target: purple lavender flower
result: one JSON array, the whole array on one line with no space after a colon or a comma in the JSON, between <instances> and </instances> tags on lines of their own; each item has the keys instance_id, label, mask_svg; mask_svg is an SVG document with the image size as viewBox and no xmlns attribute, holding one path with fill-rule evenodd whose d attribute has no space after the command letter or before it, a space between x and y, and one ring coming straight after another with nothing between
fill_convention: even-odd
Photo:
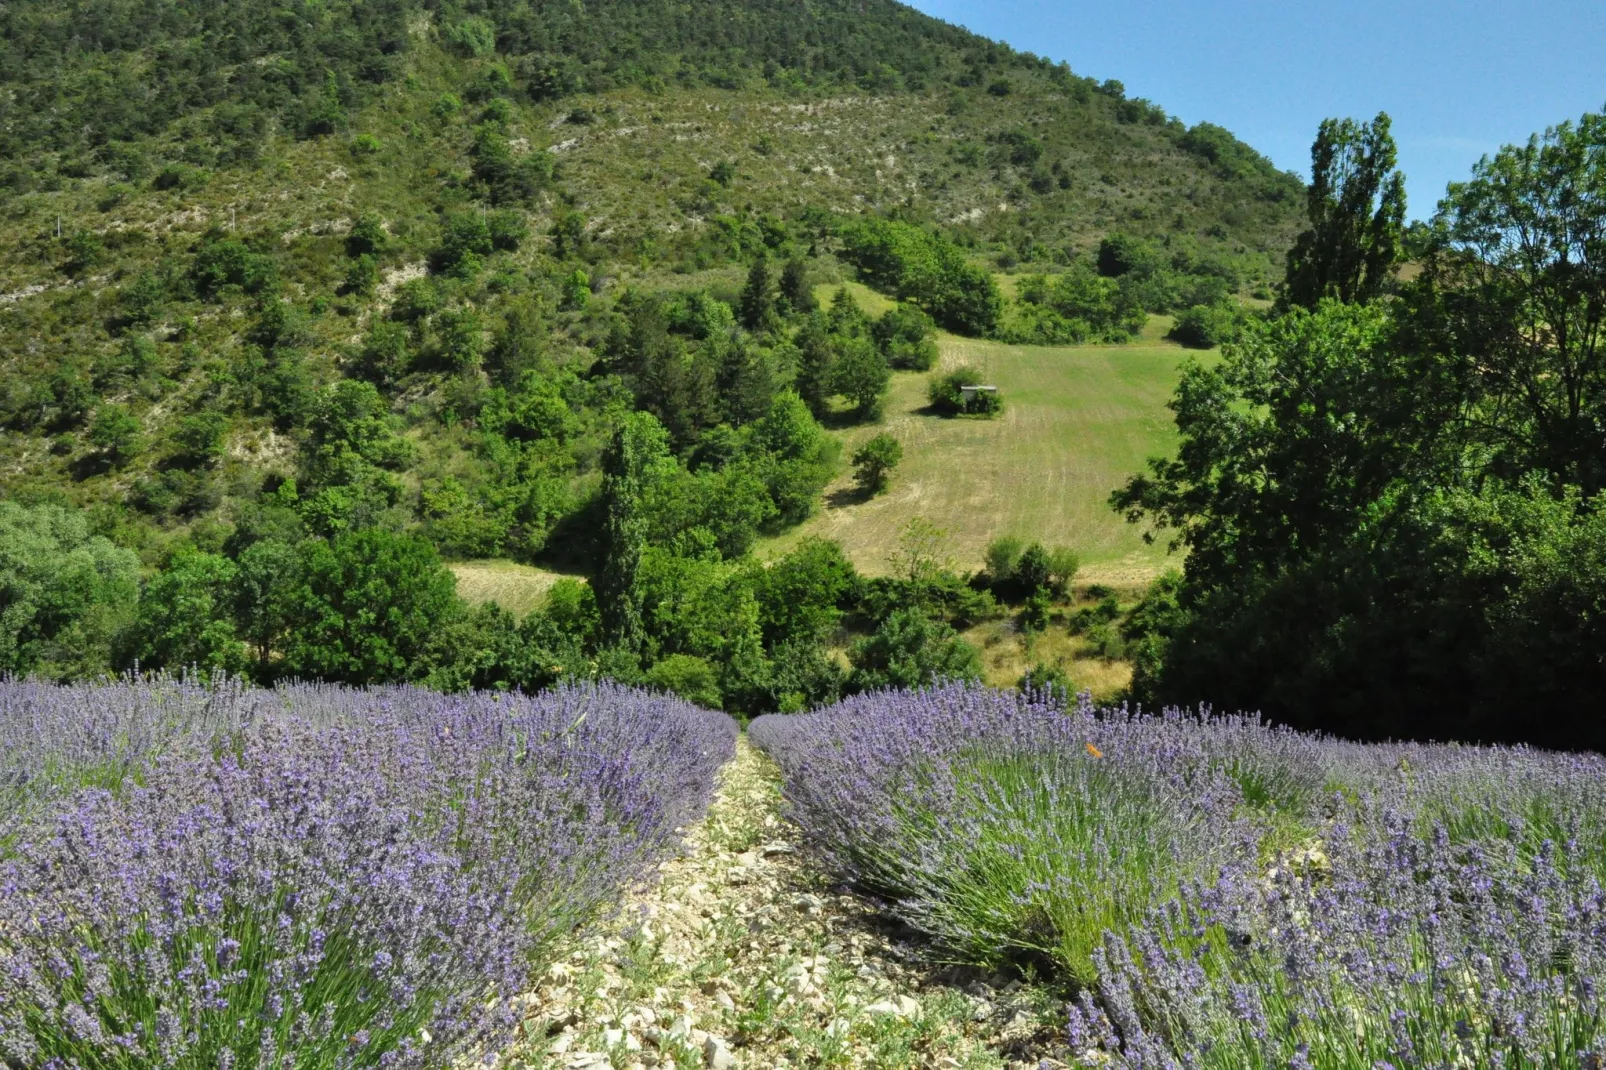
<instances>
[{"instance_id":1,"label":"purple lavender flower","mask_svg":"<svg viewBox=\"0 0 1606 1070\"><path fill-rule=\"evenodd\" d=\"M647 872L708 800L715 772L733 750L734 722L670 698L609 686L565 688L533 697L299 686L272 692L167 680L135 680L94 689L0 682L0 732L11 777L0 815L0 1062L22 1066L446 1066L492 1054L510 1038L527 973L553 951L554 942Z\"/></svg>"}]
</instances>

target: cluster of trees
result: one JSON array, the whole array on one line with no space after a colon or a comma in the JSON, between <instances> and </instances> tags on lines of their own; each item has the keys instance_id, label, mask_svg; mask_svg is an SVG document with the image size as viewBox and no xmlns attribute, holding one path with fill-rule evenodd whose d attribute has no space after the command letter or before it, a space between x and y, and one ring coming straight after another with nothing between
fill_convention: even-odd
<instances>
[{"instance_id":1,"label":"cluster of trees","mask_svg":"<svg viewBox=\"0 0 1606 1070\"><path fill-rule=\"evenodd\" d=\"M940 556L940 536L928 526L915 524L905 539L895 576L861 577L836 544L812 538L770 565L720 552L717 534L699 523L663 532L677 474L664 428L640 412L621 425L605 459L603 562L593 583L559 580L542 607L521 620L494 605L468 606L455 595L455 579L426 537L376 525L322 536L309 532L287 487L250 511L215 547L176 546L153 571L142 570L138 555L96 532L85 514L57 505L0 502L0 672L69 679L140 667L235 672L265 683L291 676L361 684L410 681L441 689L545 687L560 679L605 676L675 691L694 701L742 713L801 709L856 690L979 676L980 657L954 630L995 611L985 577L959 576ZM849 624L860 635L845 666L830 648Z\"/></svg>"},{"instance_id":2,"label":"cluster of trees","mask_svg":"<svg viewBox=\"0 0 1606 1070\"><path fill-rule=\"evenodd\" d=\"M920 306L946 328L965 335L984 336L993 333L1003 313L1003 300L989 271L970 263L964 251L943 234L895 220L874 218L848 223L838 229L845 258L857 266L867 283Z\"/></svg>"},{"instance_id":3,"label":"cluster of trees","mask_svg":"<svg viewBox=\"0 0 1606 1070\"><path fill-rule=\"evenodd\" d=\"M1101 240L1093 266L1077 259L1063 272L1052 276L1034 275L1023 278L1017 288L1018 303L1000 335L1019 344L1062 344L1096 340L1121 343L1142 330L1149 313L1179 313L1193 325L1204 323L1223 328L1209 346L1227 340L1236 331L1225 329L1244 318L1233 298L1242 281L1238 268L1221 257L1202 255L1186 241L1168 246L1116 232ZM1197 329L1191 326L1180 338L1186 344L1204 345Z\"/></svg>"},{"instance_id":4,"label":"cluster of trees","mask_svg":"<svg viewBox=\"0 0 1606 1070\"><path fill-rule=\"evenodd\" d=\"M1405 203L1386 120L1324 123L1314 148L1309 231L1296 246L1277 316L1251 326L1218 366L1188 369L1173 403L1182 443L1177 457L1157 462L1113 497L1115 506L1168 532L1189 552L1182 573L1159 584L1127 625L1139 659L1136 689L1145 702L1209 701L1219 707L1259 709L1283 721L1356 735L1521 740L1556 746L1606 747L1598 699L1606 690L1606 521L1606 358L1600 334L1606 303L1606 117L1590 114L1494 154L1450 190L1417 246L1419 272L1405 282L1398 271Z\"/></svg>"}]
</instances>

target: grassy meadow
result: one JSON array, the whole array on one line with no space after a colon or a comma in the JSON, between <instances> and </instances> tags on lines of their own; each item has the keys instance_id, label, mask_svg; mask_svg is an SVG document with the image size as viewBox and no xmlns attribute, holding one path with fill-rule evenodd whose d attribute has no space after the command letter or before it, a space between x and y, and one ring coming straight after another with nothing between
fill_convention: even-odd
<instances>
[{"instance_id":1,"label":"grassy meadow","mask_svg":"<svg viewBox=\"0 0 1606 1070\"><path fill-rule=\"evenodd\" d=\"M818 514L798 529L765 544L764 551L774 556L812 534L838 540L861 571L883 573L903 527L919 516L947 531L956 567L978 568L989 540L1007 534L1077 549L1084 561L1079 580L1122 588L1141 586L1168 566L1164 547L1145 545L1141 533L1107 506L1108 496L1151 457L1170 452L1176 439L1168 403L1188 351L1162 339L1169 320L1154 316L1141 339L1127 345L1047 347L1015 346L943 335L938 368L931 373L895 373L881 424L839 429L846 458L859 442L885 430L902 442L905 454L887 493L866 501L857 496L846 463ZM968 363L1003 391L1006 409L996 420L950 419L928 413L926 390L929 377ZM861 306L875 312L870 294L852 288Z\"/></svg>"},{"instance_id":2,"label":"grassy meadow","mask_svg":"<svg viewBox=\"0 0 1606 1070\"><path fill-rule=\"evenodd\" d=\"M456 578L458 596L473 604L493 602L519 618L541 606L548 591L564 575L504 559L485 559L451 563L449 567Z\"/></svg>"}]
</instances>

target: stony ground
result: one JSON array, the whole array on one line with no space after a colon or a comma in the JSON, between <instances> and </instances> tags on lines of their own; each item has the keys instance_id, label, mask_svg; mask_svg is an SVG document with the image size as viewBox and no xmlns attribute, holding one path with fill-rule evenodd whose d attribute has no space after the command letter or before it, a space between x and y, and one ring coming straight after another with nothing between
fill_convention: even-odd
<instances>
[{"instance_id":1,"label":"stony ground","mask_svg":"<svg viewBox=\"0 0 1606 1070\"><path fill-rule=\"evenodd\" d=\"M714 1068L806 1067L933 1068L952 1070L1056 1065L1058 1000L1016 981L948 969L933 960L929 948L890 929L872 903L832 886L797 846L797 830L784 820L775 767L742 739L704 823L688 834L683 854L662 866L659 881L628 902L620 914L549 971L530 999L525 1042L509 1065L519 1068Z\"/></svg>"}]
</instances>

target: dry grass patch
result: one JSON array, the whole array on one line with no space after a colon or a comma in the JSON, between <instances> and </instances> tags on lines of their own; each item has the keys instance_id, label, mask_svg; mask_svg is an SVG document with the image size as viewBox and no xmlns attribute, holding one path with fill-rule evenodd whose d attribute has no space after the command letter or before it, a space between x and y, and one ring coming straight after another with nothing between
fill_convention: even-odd
<instances>
[{"instance_id":1,"label":"dry grass patch","mask_svg":"<svg viewBox=\"0 0 1606 1070\"><path fill-rule=\"evenodd\" d=\"M521 617L543 604L548 590L564 575L505 560L490 559L453 563L448 566L457 578L457 593L470 604L493 602L517 616Z\"/></svg>"}]
</instances>

